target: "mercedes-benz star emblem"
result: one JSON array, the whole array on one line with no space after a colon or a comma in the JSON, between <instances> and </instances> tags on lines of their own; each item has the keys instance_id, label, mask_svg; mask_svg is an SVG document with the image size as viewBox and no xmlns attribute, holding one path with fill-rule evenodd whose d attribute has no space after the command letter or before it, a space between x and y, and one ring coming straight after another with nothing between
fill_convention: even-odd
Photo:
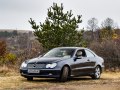
<instances>
[{"instance_id":1,"label":"mercedes-benz star emblem","mask_svg":"<svg viewBox=\"0 0 120 90\"><path fill-rule=\"evenodd\" d=\"M37 62L35 62L33 66L34 67L36 67Z\"/></svg>"}]
</instances>

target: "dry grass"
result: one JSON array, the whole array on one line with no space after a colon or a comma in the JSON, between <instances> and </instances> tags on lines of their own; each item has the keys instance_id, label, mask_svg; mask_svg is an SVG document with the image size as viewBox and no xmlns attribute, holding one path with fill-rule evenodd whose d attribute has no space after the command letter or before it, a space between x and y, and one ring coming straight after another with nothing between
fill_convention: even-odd
<instances>
[{"instance_id":1,"label":"dry grass","mask_svg":"<svg viewBox=\"0 0 120 90\"><path fill-rule=\"evenodd\" d=\"M120 72L104 72L102 75L103 78L110 79L120 79Z\"/></svg>"},{"instance_id":2,"label":"dry grass","mask_svg":"<svg viewBox=\"0 0 120 90\"><path fill-rule=\"evenodd\" d=\"M43 78L41 80L41 78L39 79L35 78L34 81L28 81L24 78L16 74L15 76L11 75L13 76L8 75L10 76L4 76L0 77L0 90L120 90L120 85L119 87L120 81L120 72L116 73L110 72L105 72L104 74L103 72L101 79L99 80L92 80L92 79L88 77L84 77L74 78L69 81L64 83L59 83L61 82L56 81L56 79L47 79Z\"/></svg>"},{"instance_id":3,"label":"dry grass","mask_svg":"<svg viewBox=\"0 0 120 90\"><path fill-rule=\"evenodd\" d=\"M0 67L0 77L3 76L11 76L18 75L18 73L14 73L19 71L16 71L14 67L8 67L5 65L1 66Z\"/></svg>"}]
</instances>

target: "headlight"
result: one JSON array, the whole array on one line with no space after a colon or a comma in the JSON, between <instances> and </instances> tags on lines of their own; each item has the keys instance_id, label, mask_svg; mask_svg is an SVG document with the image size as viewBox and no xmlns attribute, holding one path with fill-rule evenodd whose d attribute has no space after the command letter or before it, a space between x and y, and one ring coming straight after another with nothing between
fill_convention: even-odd
<instances>
[{"instance_id":1,"label":"headlight","mask_svg":"<svg viewBox=\"0 0 120 90\"><path fill-rule=\"evenodd\" d=\"M47 63L46 68L55 68L57 65L57 63L53 63L52 64L48 64Z\"/></svg>"},{"instance_id":2,"label":"headlight","mask_svg":"<svg viewBox=\"0 0 120 90\"><path fill-rule=\"evenodd\" d=\"M25 62L23 62L21 66L22 67L24 68L27 67L27 63Z\"/></svg>"}]
</instances>

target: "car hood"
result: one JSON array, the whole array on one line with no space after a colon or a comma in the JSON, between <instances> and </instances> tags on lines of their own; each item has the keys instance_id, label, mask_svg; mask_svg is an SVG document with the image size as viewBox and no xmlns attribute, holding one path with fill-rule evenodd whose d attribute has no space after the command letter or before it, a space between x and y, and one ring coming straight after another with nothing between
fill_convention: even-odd
<instances>
[{"instance_id":1,"label":"car hood","mask_svg":"<svg viewBox=\"0 0 120 90\"><path fill-rule=\"evenodd\" d=\"M29 60L28 63L50 63L57 62L63 60L62 58L49 58L37 57L39 58L34 58Z\"/></svg>"}]
</instances>

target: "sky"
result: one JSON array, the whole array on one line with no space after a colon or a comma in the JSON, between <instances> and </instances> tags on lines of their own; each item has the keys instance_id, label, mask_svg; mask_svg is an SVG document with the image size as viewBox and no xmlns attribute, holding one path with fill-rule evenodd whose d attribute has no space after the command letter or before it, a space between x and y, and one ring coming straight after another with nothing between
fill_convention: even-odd
<instances>
[{"instance_id":1,"label":"sky","mask_svg":"<svg viewBox=\"0 0 120 90\"><path fill-rule=\"evenodd\" d=\"M120 0L0 0L0 29L7 29L24 30L32 30L31 26L28 22L29 19L32 18L39 24L39 22L44 22L44 21L47 16L47 9L54 4L53 3L53 2L58 3L59 6L62 2L64 6L64 11L67 11L72 10L74 16L81 15L82 15L82 18L81 18L83 22L81 24L80 22L79 28L86 28L87 26L87 22L90 18L94 17L98 19L99 23L99 27L100 26L102 21L109 17L110 18L112 18L116 24L117 23L119 27L120 25Z\"/></svg>"}]
</instances>

